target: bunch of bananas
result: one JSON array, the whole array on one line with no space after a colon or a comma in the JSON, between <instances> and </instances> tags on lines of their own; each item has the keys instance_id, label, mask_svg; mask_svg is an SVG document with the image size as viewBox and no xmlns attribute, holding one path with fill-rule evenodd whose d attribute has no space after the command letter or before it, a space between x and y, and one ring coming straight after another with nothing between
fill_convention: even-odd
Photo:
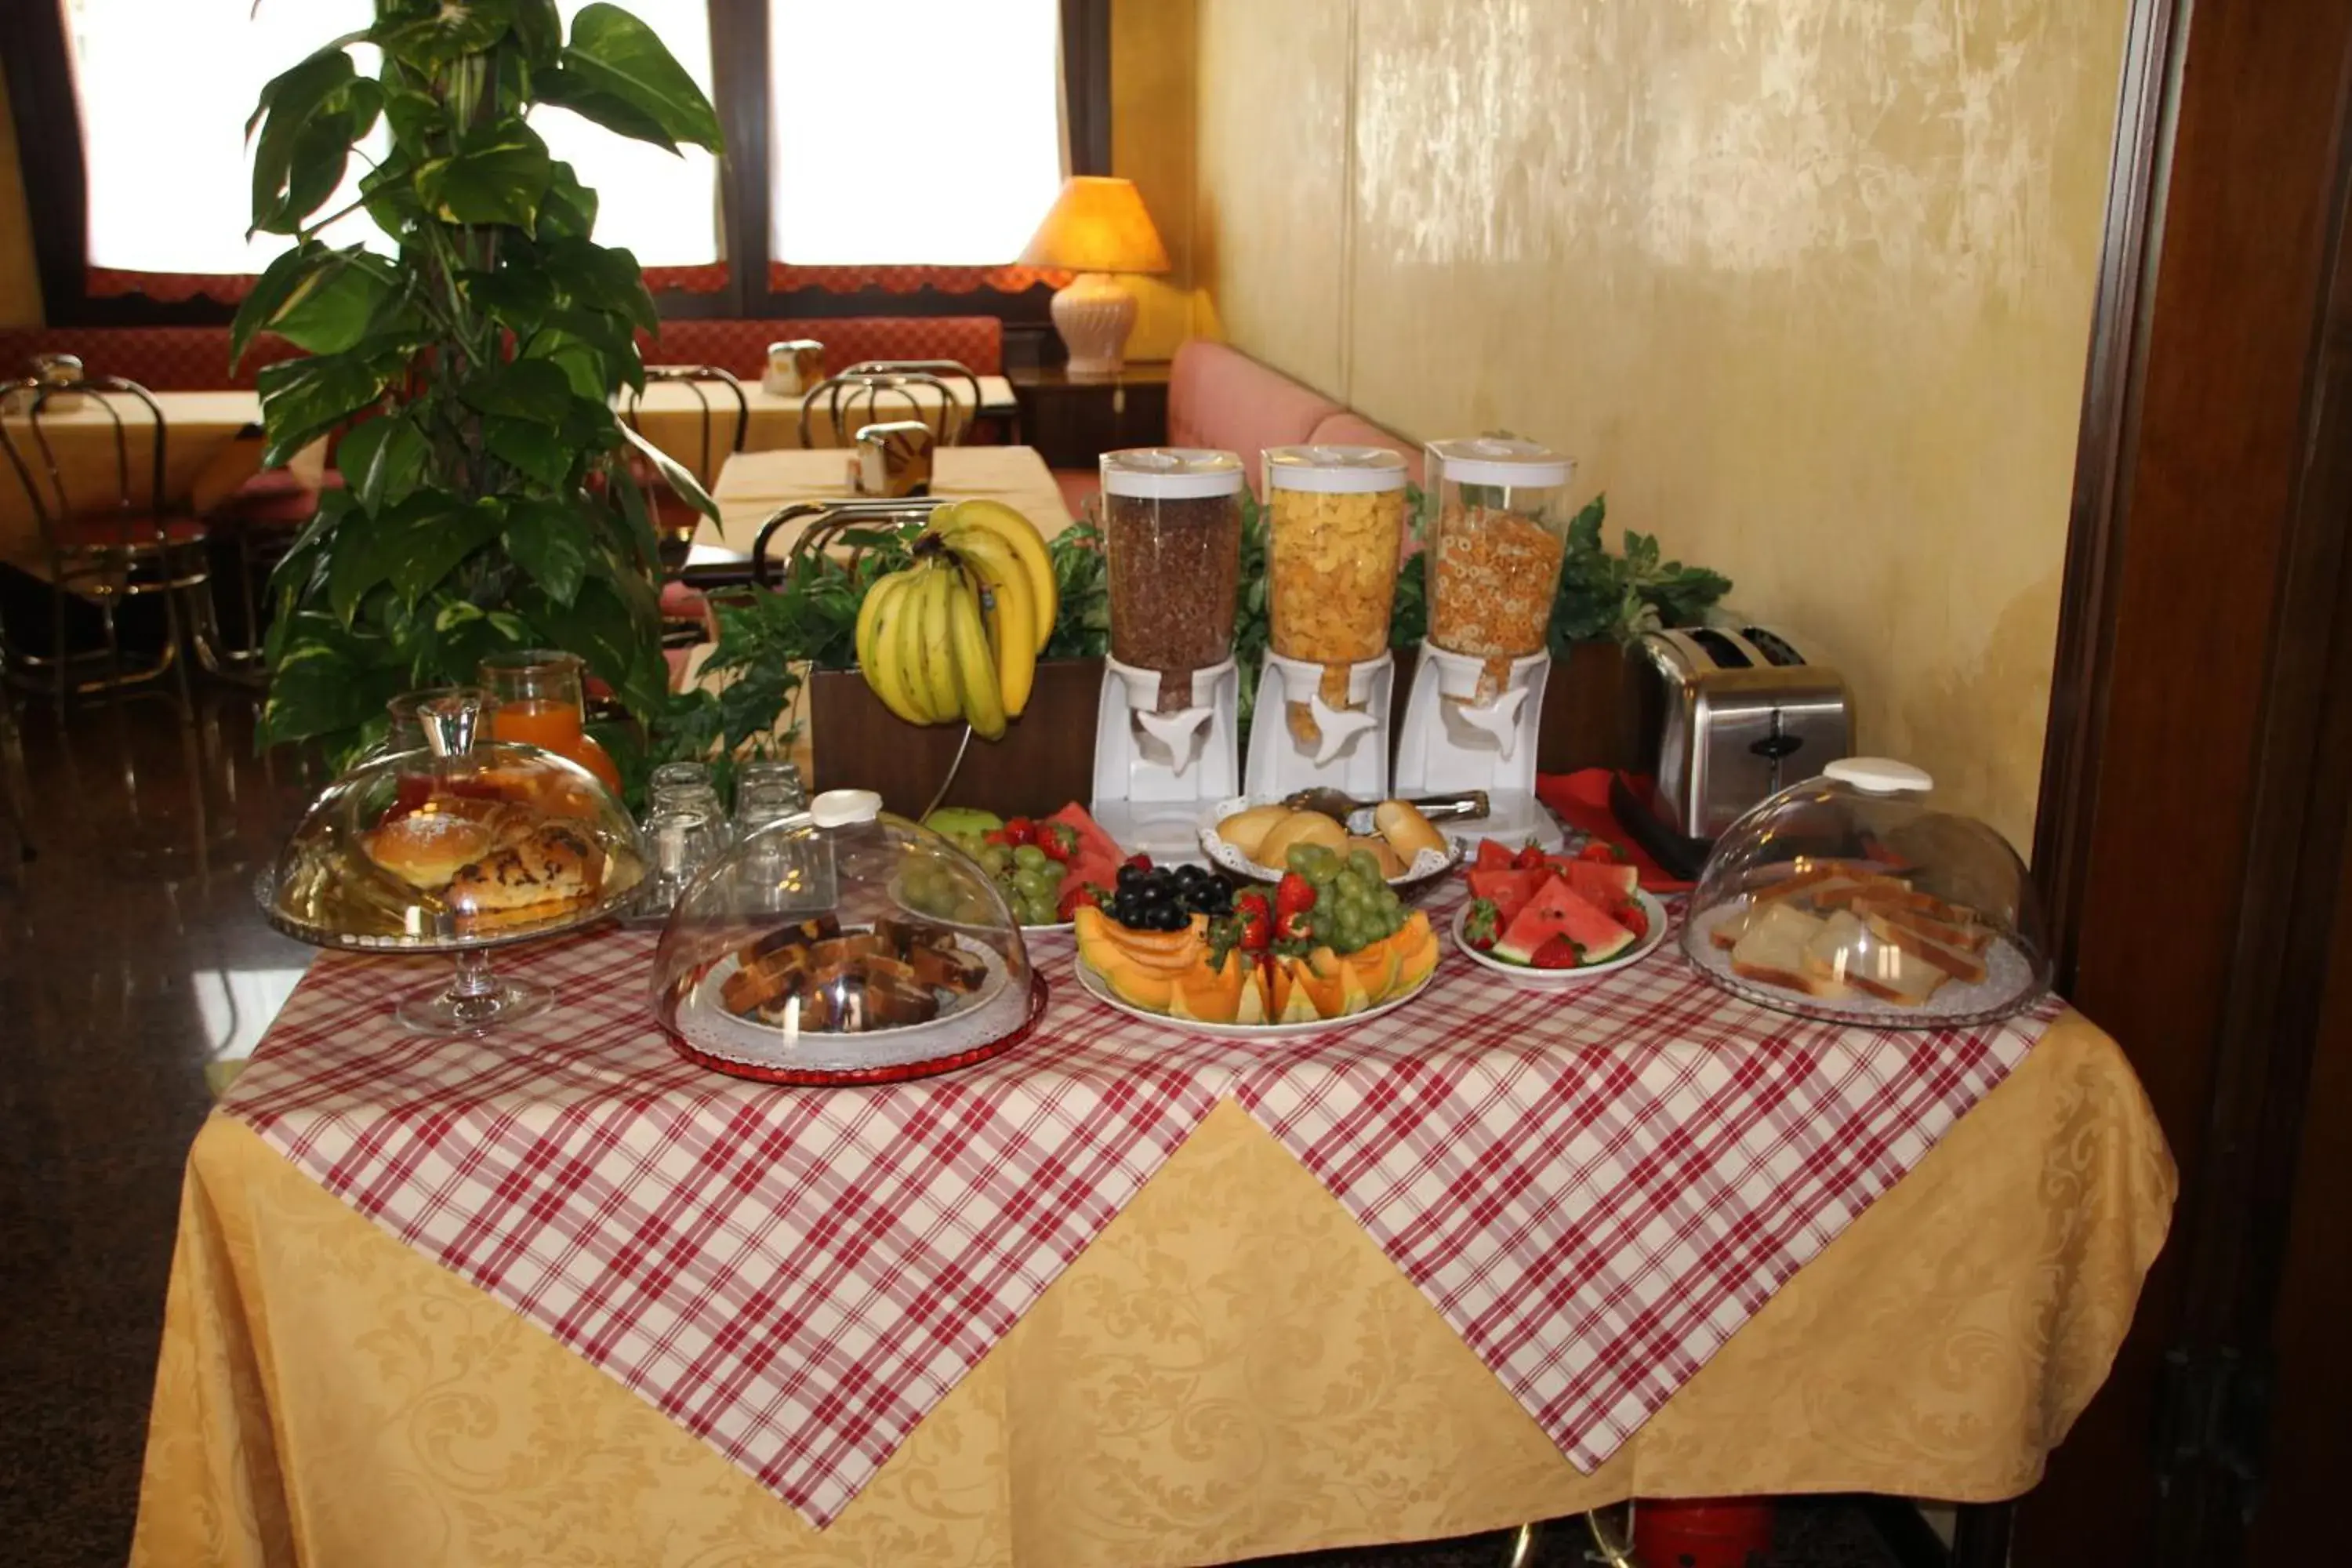
<instances>
[{"instance_id":1,"label":"bunch of bananas","mask_svg":"<svg viewBox=\"0 0 2352 1568\"><path fill-rule=\"evenodd\" d=\"M1029 700L1036 660L1051 636L1058 608L1055 577L1043 537L1022 513L992 500L966 500L938 507L915 543L912 565L877 580L861 603L856 632L856 658L869 686L894 715L910 723L931 724L963 719L985 740L999 740Z\"/></svg>"}]
</instances>

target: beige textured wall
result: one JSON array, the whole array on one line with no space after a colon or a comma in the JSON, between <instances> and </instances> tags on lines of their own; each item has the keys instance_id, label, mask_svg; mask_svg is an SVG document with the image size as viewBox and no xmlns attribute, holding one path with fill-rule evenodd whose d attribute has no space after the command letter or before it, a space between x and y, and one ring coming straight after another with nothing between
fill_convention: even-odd
<instances>
[{"instance_id":1,"label":"beige textured wall","mask_svg":"<svg viewBox=\"0 0 2352 1568\"><path fill-rule=\"evenodd\" d=\"M0 326L39 324L43 319L43 309L13 119L10 114L5 78L0 78Z\"/></svg>"},{"instance_id":2,"label":"beige textured wall","mask_svg":"<svg viewBox=\"0 0 2352 1568\"><path fill-rule=\"evenodd\" d=\"M1134 180L1168 251L1172 269L1163 277L1126 279L1139 302L1138 323L1126 351L1132 360L1165 360L1190 332L1195 310L1194 259L1196 8L1194 0L1122 0L1112 6L1112 171Z\"/></svg>"},{"instance_id":3,"label":"beige textured wall","mask_svg":"<svg viewBox=\"0 0 2352 1568\"><path fill-rule=\"evenodd\" d=\"M1985 816L2023 849L2030 843L2126 0L1201 0L1196 266L1207 297L1200 324L1415 439L1504 426L1574 453L1580 491L1608 490L1612 517L1734 577L1737 607L1800 634L1856 689L1864 745L1927 766L1949 805Z\"/></svg>"}]
</instances>

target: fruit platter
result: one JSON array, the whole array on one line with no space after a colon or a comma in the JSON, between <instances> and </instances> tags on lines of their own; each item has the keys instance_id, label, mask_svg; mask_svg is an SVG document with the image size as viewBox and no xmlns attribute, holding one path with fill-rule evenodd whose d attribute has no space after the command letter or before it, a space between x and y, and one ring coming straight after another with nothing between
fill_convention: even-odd
<instances>
[{"instance_id":1,"label":"fruit platter","mask_svg":"<svg viewBox=\"0 0 2352 1568\"><path fill-rule=\"evenodd\" d=\"M1239 877L1270 882L1278 880L1288 867L1291 849L1309 844L1351 860L1360 853L1370 857L1386 886L1408 891L1431 884L1461 860L1464 850L1441 834L1411 802L1391 799L1355 813L1347 821L1318 811L1294 809L1283 801L1244 796L1222 802L1200 831L1202 852L1218 867Z\"/></svg>"},{"instance_id":2,"label":"fruit platter","mask_svg":"<svg viewBox=\"0 0 2352 1568\"><path fill-rule=\"evenodd\" d=\"M1368 851L1341 857L1322 846L1300 845L1291 851L1288 868L1271 890L1251 888L1234 893L1222 879L1198 868L1122 870L1122 885L1107 906L1081 905L1075 910L1078 977L1084 988L1114 1007L1139 1016L1180 1023L1198 1032L1239 1037L1280 1038L1360 1021L1403 1004L1427 986L1441 952L1425 912L1406 910Z\"/></svg>"},{"instance_id":3,"label":"fruit platter","mask_svg":"<svg viewBox=\"0 0 2352 1568\"><path fill-rule=\"evenodd\" d=\"M1048 816L1006 818L977 807L950 806L935 809L921 825L944 837L987 872L1024 930L1067 930L1076 905L1108 900L1116 889L1123 865L1150 868L1148 858L1122 856L1118 846L1075 802ZM941 920L960 921L950 889L918 874L900 889L903 901L912 910Z\"/></svg>"},{"instance_id":4,"label":"fruit platter","mask_svg":"<svg viewBox=\"0 0 2352 1568\"><path fill-rule=\"evenodd\" d=\"M1596 839L1573 855L1548 854L1532 845L1516 848L1486 839L1465 875L1470 895L1454 918L1455 945L1475 964L1527 985L1559 986L1579 984L1629 966L1653 952L1664 939L1667 920L1660 901L1639 888L1637 869L1608 845Z\"/></svg>"}]
</instances>

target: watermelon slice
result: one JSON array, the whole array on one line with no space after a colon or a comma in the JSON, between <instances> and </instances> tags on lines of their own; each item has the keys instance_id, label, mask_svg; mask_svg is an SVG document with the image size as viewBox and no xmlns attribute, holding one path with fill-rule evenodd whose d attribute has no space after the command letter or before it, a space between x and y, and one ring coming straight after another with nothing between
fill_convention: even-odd
<instances>
[{"instance_id":1,"label":"watermelon slice","mask_svg":"<svg viewBox=\"0 0 2352 1568\"><path fill-rule=\"evenodd\" d=\"M1578 860L1569 864L1565 871L1569 886L1587 900L1605 911L1614 910L1633 899L1638 883L1638 869L1632 864Z\"/></svg>"},{"instance_id":2,"label":"watermelon slice","mask_svg":"<svg viewBox=\"0 0 2352 1568\"><path fill-rule=\"evenodd\" d=\"M1068 825L1077 836L1079 857L1090 861L1108 861L1114 869L1124 859L1124 853L1115 840L1103 830L1082 805L1073 802L1042 820Z\"/></svg>"},{"instance_id":3,"label":"watermelon slice","mask_svg":"<svg viewBox=\"0 0 2352 1568\"><path fill-rule=\"evenodd\" d=\"M1595 963L1615 956L1635 942L1635 935L1571 889L1564 879L1549 879L1508 924L1493 950L1493 956L1513 963L1530 963L1536 951L1553 936L1566 936L1580 948L1585 963Z\"/></svg>"},{"instance_id":4,"label":"watermelon slice","mask_svg":"<svg viewBox=\"0 0 2352 1568\"><path fill-rule=\"evenodd\" d=\"M1525 870L1477 867L1465 874L1473 897L1488 900L1496 906L1498 922L1506 927L1548 882L1554 879L1549 870L1540 868Z\"/></svg>"},{"instance_id":5,"label":"watermelon slice","mask_svg":"<svg viewBox=\"0 0 2352 1568\"><path fill-rule=\"evenodd\" d=\"M1508 870L1513 868L1515 857L1512 850L1496 841L1490 839L1481 839L1477 846L1475 865L1477 870Z\"/></svg>"}]
</instances>

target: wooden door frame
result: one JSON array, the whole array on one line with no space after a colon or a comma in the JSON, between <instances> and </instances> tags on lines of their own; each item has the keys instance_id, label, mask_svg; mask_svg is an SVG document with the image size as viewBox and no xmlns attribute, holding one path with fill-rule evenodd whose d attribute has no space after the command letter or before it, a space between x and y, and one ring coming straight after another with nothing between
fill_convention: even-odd
<instances>
[{"instance_id":1,"label":"wooden door frame","mask_svg":"<svg viewBox=\"0 0 2352 1568\"><path fill-rule=\"evenodd\" d=\"M2080 1425L2105 1475L2094 1482L2062 1447L2041 1497L2024 1500L2020 1563L2056 1561L2035 1547L2107 1507L2123 1560L2218 1565L2240 1560L2259 1469L2263 1397L2294 1210L2305 1110L2346 846L2345 795L2352 786L2352 255L2346 247L2349 0L2294 0L2258 18L2243 0L2204 0L2201 32L2189 0L2136 0L2132 9L2081 433L2033 862L2058 948L2061 987L2100 1016L2097 978L2076 989L2086 950L2113 955L2122 940L2211 942L2227 956L2199 996L2210 1012L2122 1043L2151 1082L2184 1176L2171 1237L2105 1393ZM2179 583L2151 588L2149 563L2198 558L2182 510L2200 496L2211 505L2210 529L2242 528L2252 556L2237 589L2268 615L2242 618L2236 660L2168 694L2179 704L2233 704L2252 720L2222 760L2225 877L2205 909L2159 909L2117 895L2116 834L2153 857L2166 853L2142 788L2152 769L2205 769L2212 760L2165 746L2142 682L2183 677L2146 668L2151 621L2196 597ZM2235 424L2242 445L2187 472L2163 450L2198 405L2253 388L2272 401L2272 418ZM2182 343L2242 341L2230 316L2242 309L2267 349L2227 362L2207 386L2182 369ZM2004 1562L2011 1544L2007 1510L1971 1512L1960 1562ZM2249 206L2276 221L2231 235L2214 220ZM2134 1451L2146 1454L2144 1486L2116 1485ZM2165 271L2167 220L2179 226L2178 265ZM2203 1390L2195 1421L2182 1409L2183 1388ZM2224 478L2248 480L2245 510ZM2274 89L2300 107L2273 112Z\"/></svg>"}]
</instances>

